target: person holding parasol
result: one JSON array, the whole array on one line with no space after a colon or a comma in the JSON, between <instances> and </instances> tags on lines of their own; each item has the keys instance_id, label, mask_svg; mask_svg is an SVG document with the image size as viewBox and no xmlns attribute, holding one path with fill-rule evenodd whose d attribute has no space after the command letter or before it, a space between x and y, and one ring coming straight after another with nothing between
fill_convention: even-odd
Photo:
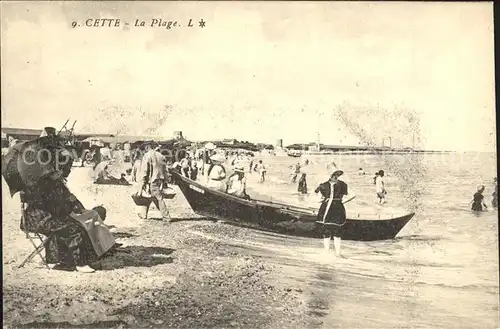
<instances>
[{"instance_id":1,"label":"person holding parasol","mask_svg":"<svg viewBox=\"0 0 500 329\"><path fill-rule=\"evenodd\" d=\"M72 155L64 146L64 139L55 134L55 128L47 127L38 139L18 144L9 152L2 166L2 173L10 189L11 196L20 191L21 202L26 205L21 227L24 231L35 232L50 237L46 249L46 260L47 264L60 265L66 269L71 269L86 273L90 273L96 271L88 265L96 260L99 256L92 246L92 241L84 226L75 219L74 215L85 211L83 204L70 192L65 183L71 171ZM114 241L111 236L110 241L114 246ZM97 217L98 212L94 212Z\"/></svg>"}]
</instances>

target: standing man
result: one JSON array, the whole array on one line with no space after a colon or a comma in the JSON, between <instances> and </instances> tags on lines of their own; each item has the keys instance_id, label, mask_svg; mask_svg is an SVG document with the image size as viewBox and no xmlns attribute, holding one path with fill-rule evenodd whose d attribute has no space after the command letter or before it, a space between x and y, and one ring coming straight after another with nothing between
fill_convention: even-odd
<instances>
[{"instance_id":1,"label":"standing man","mask_svg":"<svg viewBox=\"0 0 500 329\"><path fill-rule=\"evenodd\" d=\"M387 190L385 188L385 183L383 178L384 176L384 172L385 171L381 170L378 172L378 176L376 176L375 181L376 189L376 193L380 204L384 204L386 202L385 199L385 195L387 194Z\"/></svg>"},{"instance_id":2,"label":"standing man","mask_svg":"<svg viewBox=\"0 0 500 329\"><path fill-rule=\"evenodd\" d=\"M344 172L340 170L336 170L331 176L329 180L319 185L315 192L316 193L320 192L322 196L322 202L318 212L317 222L323 224L324 232L324 245L325 251L329 251L330 247L330 241L333 237L335 251L337 257L341 257L340 249L343 225L346 223L346 213L344 204L355 198L355 194L348 194L348 187L346 183L338 179ZM343 200L344 195L348 195L347 199Z\"/></svg>"},{"instance_id":3,"label":"standing man","mask_svg":"<svg viewBox=\"0 0 500 329\"><path fill-rule=\"evenodd\" d=\"M259 160L258 164L255 165L254 170L259 172L260 176L260 183L266 182L265 181L265 177L267 170L266 166L264 165L262 160Z\"/></svg>"},{"instance_id":4,"label":"standing man","mask_svg":"<svg viewBox=\"0 0 500 329\"><path fill-rule=\"evenodd\" d=\"M186 153L180 162L181 168L181 172L184 177L190 178L191 161L189 157L189 153L186 152Z\"/></svg>"},{"instance_id":5,"label":"standing man","mask_svg":"<svg viewBox=\"0 0 500 329\"><path fill-rule=\"evenodd\" d=\"M142 172L143 184L142 189L145 190L149 189L151 194L152 200L161 213L162 219L171 222L171 218L163 197L163 188L166 183L165 181L166 177L166 165L165 160L162 154L154 149L154 142L150 141L145 144L145 153L142 160ZM149 207L146 210L145 218L147 218Z\"/></svg>"}]
</instances>

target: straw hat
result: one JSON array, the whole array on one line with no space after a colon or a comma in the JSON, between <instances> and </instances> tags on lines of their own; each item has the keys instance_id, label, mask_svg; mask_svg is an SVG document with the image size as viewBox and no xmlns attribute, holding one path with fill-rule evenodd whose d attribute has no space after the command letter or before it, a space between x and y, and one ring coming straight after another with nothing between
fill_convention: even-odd
<instances>
[{"instance_id":1,"label":"straw hat","mask_svg":"<svg viewBox=\"0 0 500 329\"><path fill-rule=\"evenodd\" d=\"M206 143L204 147L209 150L212 150L216 148L216 145L210 142L208 143Z\"/></svg>"},{"instance_id":2,"label":"straw hat","mask_svg":"<svg viewBox=\"0 0 500 329\"><path fill-rule=\"evenodd\" d=\"M153 140L149 140L147 141L146 141L142 144L144 147L149 146L154 149L157 145L157 143Z\"/></svg>"},{"instance_id":3,"label":"straw hat","mask_svg":"<svg viewBox=\"0 0 500 329\"><path fill-rule=\"evenodd\" d=\"M344 172L341 170L335 170L337 171L333 172L331 176L334 177L332 176L341 177L339 176L343 175Z\"/></svg>"},{"instance_id":4,"label":"straw hat","mask_svg":"<svg viewBox=\"0 0 500 329\"><path fill-rule=\"evenodd\" d=\"M42 132L40 136L41 137L51 136L55 136L56 134L56 129L53 127L45 127Z\"/></svg>"}]
</instances>

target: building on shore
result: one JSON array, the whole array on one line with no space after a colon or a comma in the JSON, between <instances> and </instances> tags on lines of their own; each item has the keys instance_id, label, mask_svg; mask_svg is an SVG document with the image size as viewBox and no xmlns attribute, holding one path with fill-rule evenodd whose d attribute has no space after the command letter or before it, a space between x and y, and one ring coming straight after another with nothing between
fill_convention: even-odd
<instances>
[{"instance_id":1,"label":"building on shore","mask_svg":"<svg viewBox=\"0 0 500 329\"><path fill-rule=\"evenodd\" d=\"M174 139L184 139L183 134L183 132L181 131L174 131Z\"/></svg>"}]
</instances>

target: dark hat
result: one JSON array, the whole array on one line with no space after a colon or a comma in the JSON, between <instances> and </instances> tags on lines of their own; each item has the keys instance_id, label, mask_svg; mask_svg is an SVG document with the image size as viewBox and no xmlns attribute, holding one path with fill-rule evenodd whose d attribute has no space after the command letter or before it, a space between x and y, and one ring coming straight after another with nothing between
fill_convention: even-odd
<instances>
[{"instance_id":1,"label":"dark hat","mask_svg":"<svg viewBox=\"0 0 500 329\"><path fill-rule=\"evenodd\" d=\"M44 127L44 128L40 136L41 137L51 136L55 136L56 134L56 129L53 127Z\"/></svg>"},{"instance_id":2,"label":"dark hat","mask_svg":"<svg viewBox=\"0 0 500 329\"><path fill-rule=\"evenodd\" d=\"M157 143L155 141L151 140L145 142L144 141L143 146L149 146L153 147L153 148L157 146Z\"/></svg>"},{"instance_id":3,"label":"dark hat","mask_svg":"<svg viewBox=\"0 0 500 329\"><path fill-rule=\"evenodd\" d=\"M343 175L344 172L341 170L336 170L336 171L332 173L331 177L335 176L337 177L341 177L339 176Z\"/></svg>"},{"instance_id":4,"label":"dark hat","mask_svg":"<svg viewBox=\"0 0 500 329\"><path fill-rule=\"evenodd\" d=\"M384 175L384 170L379 170L378 174L380 175Z\"/></svg>"}]
</instances>

